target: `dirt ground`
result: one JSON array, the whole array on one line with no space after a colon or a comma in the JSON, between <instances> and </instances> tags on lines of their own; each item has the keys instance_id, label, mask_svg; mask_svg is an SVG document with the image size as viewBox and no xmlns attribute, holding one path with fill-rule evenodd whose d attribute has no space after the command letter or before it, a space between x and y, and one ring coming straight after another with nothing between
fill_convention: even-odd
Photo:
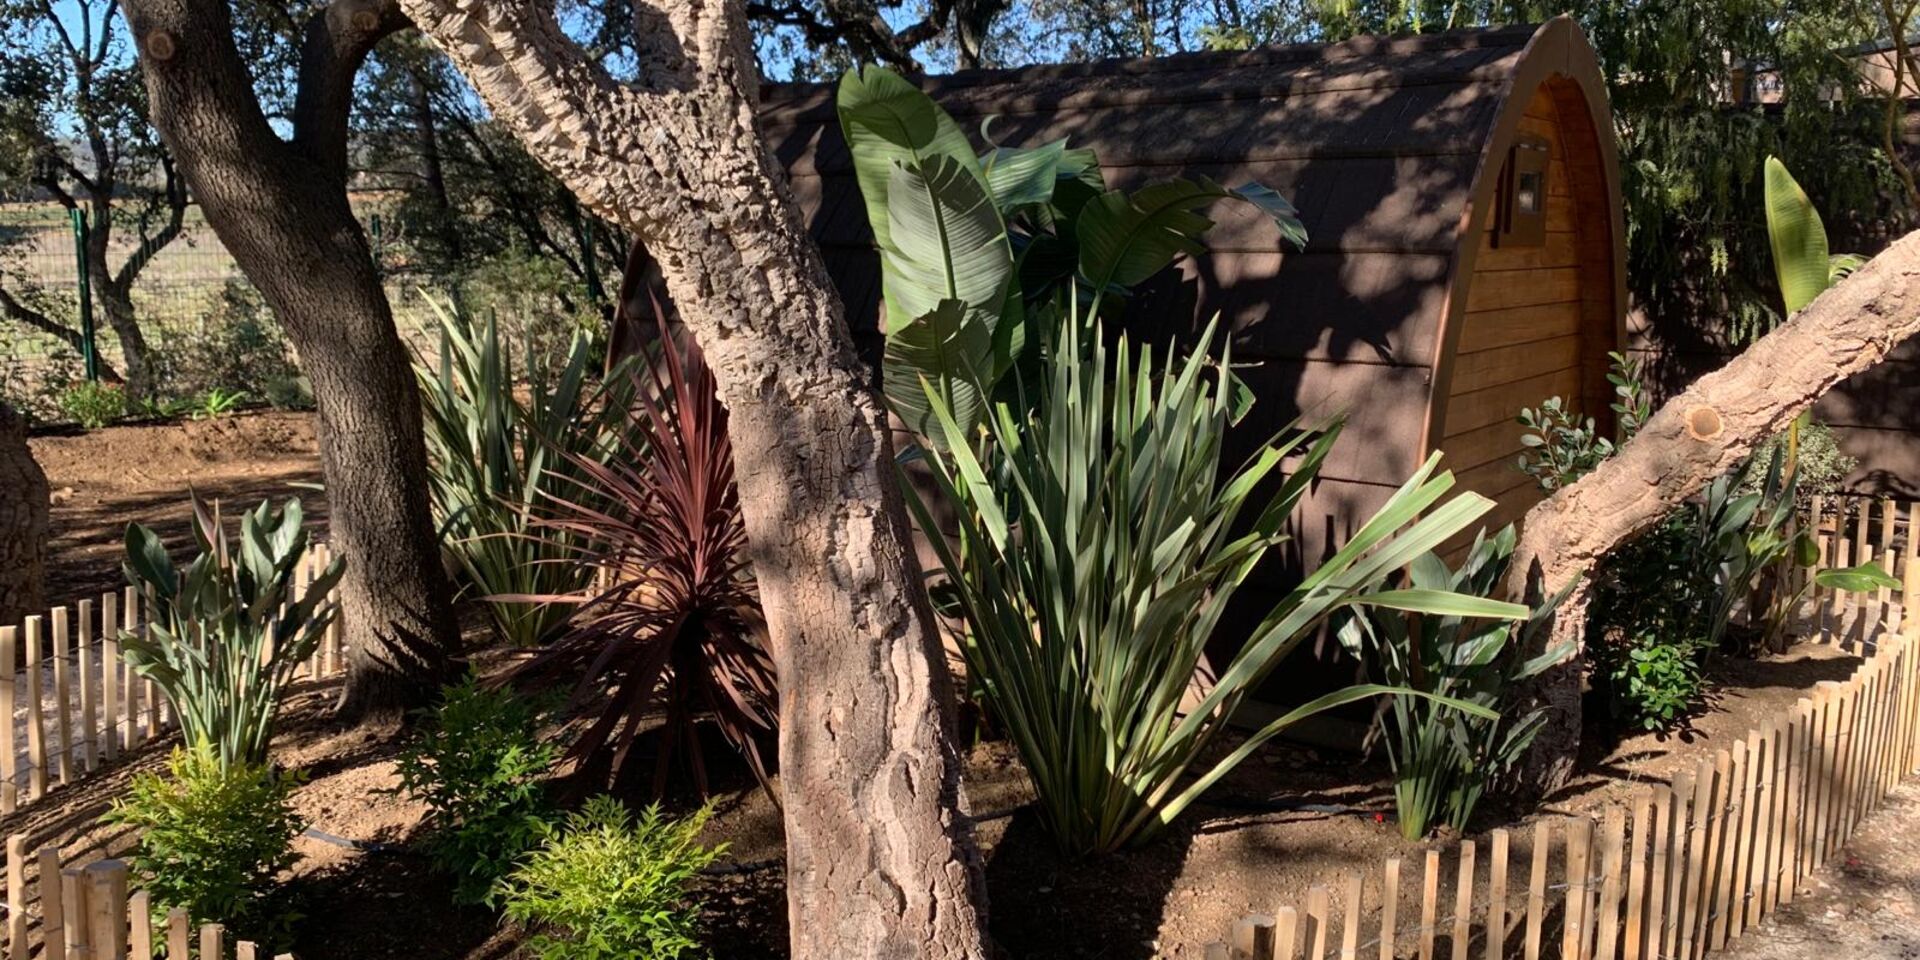
<instances>
[{"instance_id":1,"label":"dirt ground","mask_svg":"<svg viewBox=\"0 0 1920 960\"><path fill-rule=\"evenodd\" d=\"M326 511L325 493L295 484L319 485L321 479L312 413L262 411L215 419L154 426L116 426L93 431L48 433L32 437L30 447L49 479L52 500L47 597L64 604L124 585L118 565L126 523L136 520L155 528L170 544L191 543L189 489L208 499L221 499L231 508L250 508L263 499L299 496L309 516L323 522Z\"/></svg>"},{"instance_id":2,"label":"dirt ground","mask_svg":"<svg viewBox=\"0 0 1920 960\"><path fill-rule=\"evenodd\" d=\"M1892 791L1883 807L1865 819L1838 861L1804 884L1794 902L1743 935L1721 955L1729 960L1805 960L1814 956L1844 957L1848 960L1913 960L1920 957L1920 782L1909 781Z\"/></svg>"},{"instance_id":3,"label":"dirt ground","mask_svg":"<svg viewBox=\"0 0 1920 960\"><path fill-rule=\"evenodd\" d=\"M994 938L1017 959L1196 957L1240 916L1301 899L1308 884L1457 838L1408 845L1394 826L1384 763L1347 753L1280 743L1261 750L1156 842L1121 854L1075 861L1056 855L1029 806L1032 793L1010 749L990 742L967 753L966 797L983 848ZM317 831L367 846L358 849L321 839L300 840L301 861L292 884L310 921L296 953L307 960L489 960L513 955L518 938L485 911L450 908L447 884L406 847L420 830L421 807L395 792L398 731L343 730L329 720L330 687L307 684L290 701L276 746L276 759L309 775L295 802ZM33 441L56 495L52 597L66 601L116 586L118 541L128 519L141 519L184 541L187 485L234 502L298 493L322 517L325 498L293 484L319 480L310 416L270 413L162 428L127 427ZM1627 797L1636 785L1669 776L1783 711L1819 681L1843 679L1858 660L1832 646L1805 645L1763 660L1718 659L1710 667L1722 687L1709 710L1678 736L1636 736L1613 744L1593 735L1575 783L1549 799L1544 814L1582 810ZM708 840L730 844L721 868L703 883L710 944L722 960L784 957L786 925L778 809L736 769L726 770ZM124 850L130 838L95 823L131 772L157 764L161 747L149 747L137 761L68 789L0 823L0 832L28 831L34 845L59 842L76 861ZM1514 812L1489 803L1475 831L1515 822ZM668 804L686 810L696 799L680 795Z\"/></svg>"}]
</instances>

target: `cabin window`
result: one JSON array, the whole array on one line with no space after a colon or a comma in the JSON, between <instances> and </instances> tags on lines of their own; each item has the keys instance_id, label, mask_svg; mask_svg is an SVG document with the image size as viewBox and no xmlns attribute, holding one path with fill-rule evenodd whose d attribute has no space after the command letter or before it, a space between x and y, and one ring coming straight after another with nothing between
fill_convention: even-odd
<instances>
[{"instance_id":1,"label":"cabin window","mask_svg":"<svg viewBox=\"0 0 1920 960\"><path fill-rule=\"evenodd\" d=\"M1547 174L1550 152L1549 141L1537 136L1522 135L1512 148L1505 166L1506 174L1500 185L1499 223L1494 237L1496 247L1530 247L1544 245L1547 195Z\"/></svg>"}]
</instances>

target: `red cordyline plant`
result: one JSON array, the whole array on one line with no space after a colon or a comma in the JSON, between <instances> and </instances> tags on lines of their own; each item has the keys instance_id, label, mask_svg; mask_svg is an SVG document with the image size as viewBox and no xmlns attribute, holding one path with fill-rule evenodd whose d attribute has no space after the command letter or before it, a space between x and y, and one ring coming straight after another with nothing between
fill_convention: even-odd
<instances>
[{"instance_id":1,"label":"red cordyline plant","mask_svg":"<svg viewBox=\"0 0 1920 960\"><path fill-rule=\"evenodd\" d=\"M683 749L702 795L708 794L707 767L696 724L708 718L747 761L763 786L769 781L756 738L774 727L776 688L763 620L750 574L725 409L718 400L711 372L691 338L676 338L661 324L660 362L635 368L635 399L605 463L572 456L580 472L578 496L554 498L537 525L584 542L580 560L596 568L595 586L583 595L545 599L579 604L569 631L523 670L544 676L579 675L571 707L595 703L595 715L567 753L586 771L611 778L619 774L638 735L657 717L661 722L653 791L661 794L674 755Z\"/></svg>"}]
</instances>

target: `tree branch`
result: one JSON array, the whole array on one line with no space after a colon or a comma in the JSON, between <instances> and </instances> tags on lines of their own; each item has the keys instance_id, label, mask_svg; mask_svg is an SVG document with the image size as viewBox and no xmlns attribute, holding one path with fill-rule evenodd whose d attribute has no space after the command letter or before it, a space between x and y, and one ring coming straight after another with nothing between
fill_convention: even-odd
<instances>
[{"instance_id":1,"label":"tree branch","mask_svg":"<svg viewBox=\"0 0 1920 960\"><path fill-rule=\"evenodd\" d=\"M383 37L411 25L396 0L333 0L307 23L303 38L292 122L294 147L344 178L346 172L349 119L354 97L355 78L368 53Z\"/></svg>"},{"instance_id":2,"label":"tree branch","mask_svg":"<svg viewBox=\"0 0 1920 960\"><path fill-rule=\"evenodd\" d=\"M188 199L184 185L170 156L163 155L162 164L165 174L165 194L168 206L168 220L160 230L143 238L141 245L131 254L113 278L113 284L122 289L128 289L141 272L161 250L178 238L183 229L185 212L188 206Z\"/></svg>"},{"instance_id":3,"label":"tree branch","mask_svg":"<svg viewBox=\"0 0 1920 960\"><path fill-rule=\"evenodd\" d=\"M1879 363L1897 345L1920 332L1920 230L1908 234L1716 372L1708 374L1661 407L1637 435L1585 477L1555 493L1527 514L1508 585L1510 595L1523 596L1531 589L1548 596L1587 573L1608 551L1658 522L1674 506L1726 473L1840 382Z\"/></svg>"},{"instance_id":4,"label":"tree branch","mask_svg":"<svg viewBox=\"0 0 1920 960\"><path fill-rule=\"evenodd\" d=\"M0 286L0 313L19 323L59 339L77 352L84 354L85 350L83 332L55 321L44 313L27 306L4 288ZM122 377L103 356L97 359L101 375L109 381L120 382Z\"/></svg>"}]
</instances>

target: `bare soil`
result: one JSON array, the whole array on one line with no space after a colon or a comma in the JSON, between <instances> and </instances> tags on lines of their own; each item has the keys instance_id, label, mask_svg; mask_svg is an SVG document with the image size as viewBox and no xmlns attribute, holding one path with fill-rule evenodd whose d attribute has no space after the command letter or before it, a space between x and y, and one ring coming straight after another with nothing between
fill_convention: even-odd
<instances>
[{"instance_id":1,"label":"bare soil","mask_svg":"<svg viewBox=\"0 0 1920 960\"><path fill-rule=\"evenodd\" d=\"M993 935L1012 958L1195 958L1245 913L1301 900L1308 885L1457 839L1405 843L1393 821L1386 767L1378 759L1282 742L1261 750L1163 836L1135 850L1076 861L1057 855L1031 808L1031 789L1007 745L986 742L966 753L966 802L977 821L988 883ZM421 831L422 808L398 793L393 760L402 732L340 728L329 719L330 687L310 684L294 692L277 742L276 759L309 776L295 802L316 829L364 847L303 838L293 884L308 920L297 954L307 960L478 960L514 956L519 937L484 910L452 908L447 885L409 846ZM126 522L138 519L185 538L187 486L237 502L298 492L322 516L325 498L291 484L318 481L310 416L259 414L225 420L36 438L35 448L56 492L54 597L73 599L117 586L117 543ZM1575 783L1547 800L1541 814L1583 810L1626 798L1638 784L1665 778L1783 712L1817 682L1846 677L1858 660L1831 646L1803 645L1779 657L1716 660L1709 667L1720 689L1709 709L1674 736L1641 735L1610 743L1595 732ZM709 940L718 958L784 958L787 929L779 810L739 769L722 766L708 840L730 844L722 866L703 883ZM95 822L132 772L158 764L159 747L148 747L136 761L54 794L0 824L0 832L28 831L35 845L57 841L77 860L124 851L131 839ZM1488 803L1474 831L1525 821L1520 812ZM674 796L668 806L690 809L698 798Z\"/></svg>"}]
</instances>

